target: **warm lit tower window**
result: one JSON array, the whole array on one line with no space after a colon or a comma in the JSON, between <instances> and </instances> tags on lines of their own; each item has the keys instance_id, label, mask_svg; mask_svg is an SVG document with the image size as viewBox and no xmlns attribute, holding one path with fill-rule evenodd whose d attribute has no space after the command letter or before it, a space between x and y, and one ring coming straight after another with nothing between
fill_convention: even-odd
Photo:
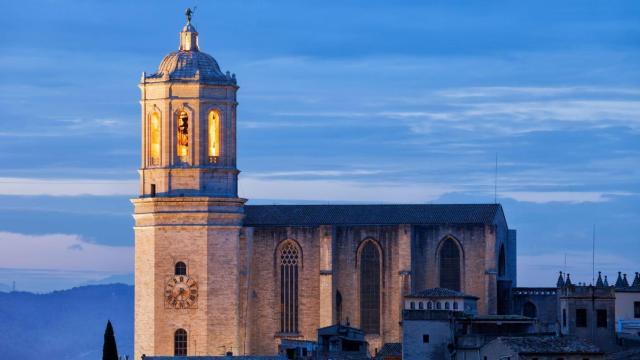
<instances>
[{"instance_id":1,"label":"warm lit tower window","mask_svg":"<svg viewBox=\"0 0 640 360\"><path fill-rule=\"evenodd\" d=\"M160 146L161 132L160 115L156 112L152 112L150 119L150 127L149 132L150 143L149 147L150 153L150 165L160 165L160 157L161 151Z\"/></svg>"},{"instance_id":2,"label":"warm lit tower window","mask_svg":"<svg viewBox=\"0 0 640 360\"><path fill-rule=\"evenodd\" d=\"M177 154L182 162L188 162L189 148L189 119L188 115L186 111L181 111L178 116L177 133Z\"/></svg>"},{"instance_id":3,"label":"warm lit tower window","mask_svg":"<svg viewBox=\"0 0 640 360\"><path fill-rule=\"evenodd\" d=\"M208 155L210 163L216 163L217 159L220 154L220 137L219 139L220 131L220 117L218 111L210 111L208 119Z\"/></svg>"}]
</instances>

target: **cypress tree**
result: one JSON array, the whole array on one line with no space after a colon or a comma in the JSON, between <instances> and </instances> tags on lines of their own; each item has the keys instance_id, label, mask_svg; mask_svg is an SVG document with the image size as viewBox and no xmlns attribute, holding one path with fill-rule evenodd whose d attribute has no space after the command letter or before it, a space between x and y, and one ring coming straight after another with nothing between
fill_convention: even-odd
<instances>
[{"instance_id":1,"label":"cypress tree","mask_svg":"<svg viewBox=\"0 0 640 360\"><path fill-rule=\"evenodd\" d=\"M118 356L116 343L113 328L110 320L108 320L104 335L103 354L102 360L118 360Z\"/></svg>"}]
</instances>

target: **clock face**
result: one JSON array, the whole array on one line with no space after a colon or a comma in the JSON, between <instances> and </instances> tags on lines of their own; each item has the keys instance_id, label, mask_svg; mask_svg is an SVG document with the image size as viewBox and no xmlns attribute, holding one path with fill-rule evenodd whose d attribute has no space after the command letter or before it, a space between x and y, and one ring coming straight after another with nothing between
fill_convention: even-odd
<instances>
[{"instance_id":1,"label":"clock face","mask_svg":"<svg viewBox=\"0 0 640 360\"><path fill-rule=\"evenodd\" d=\"M185 275L176 275L169 280L165 289L165 296L167 304L177 309L184 309L193 307L197 301L198 293L198 286L196 281Z\"/></svg>"}]
</instances>

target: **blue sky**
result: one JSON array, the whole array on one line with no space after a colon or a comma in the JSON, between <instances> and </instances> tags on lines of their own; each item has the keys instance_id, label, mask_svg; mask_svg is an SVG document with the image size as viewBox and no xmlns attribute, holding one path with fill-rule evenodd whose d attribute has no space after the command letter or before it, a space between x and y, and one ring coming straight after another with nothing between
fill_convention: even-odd
<instances>
[{"instance_id":1,"label":"blue sky","mask_svg":"<svg viewBox=\"0 0 640 360\"><path fill-rule=\"evenodd\" d=\"M640 272L640 38L640 5L634 1L456 1L96 1L25 1L0 4L0 115L4 119L0 134L0 291L16 280L18 289L44 291L87 283L127 279L133 268L131 206L128 199L136 194L139 141L138 82L142 71L153 72L164 55L176 49L185 6L198 6L193 22L200 33L200 48L214 56L224 70L235 72L239 80L238 145L241 194L256 203L326 202L493 202L495 155L499 157L498 196L511 227L518 230L519 285L551 285L558 270L566 267L576 281L591 281L591 228L596 224L596 267L613 278L615 271Z\"/></svg>"}]
</instances>

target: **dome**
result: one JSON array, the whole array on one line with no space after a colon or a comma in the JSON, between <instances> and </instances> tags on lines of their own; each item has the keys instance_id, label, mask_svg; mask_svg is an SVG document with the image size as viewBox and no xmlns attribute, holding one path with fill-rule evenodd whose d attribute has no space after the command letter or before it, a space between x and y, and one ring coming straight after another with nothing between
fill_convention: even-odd
<instances>
[{"instance_id":1,"label":"dome","mask_svg":"<svg viewBox=\"0 0 640 360\"><path fill-rule=\"evenodd\" d=\"M198 78L203 81L208 82L228 83L232 81L235 83L235 79L227 74L223 74L216 60L211 56L205 53L195 50L187 51L182 50L171 53L163 58L159 66L156 74L152 75L154 77L167 77L170 79L182 79L186 80Z\"/></svg>"},{"instance_id":2,"label":"dome","mask_svg":"<svg viewBox=\"0 0 640 360\"><path fill-rule=\"evenodd\" d=\"M156 73L144 76L145 79L170 80L190 80L208 83L228 85L236 85L235 75L222 72L216 60L211 56L199 50L198 43L198 33L195 28L191 23L189 13L187 19L187 23L183 28L180 34L180 45L179 50L171 53L164 57L160 64Z\"/></svg>"}]
</instances>

